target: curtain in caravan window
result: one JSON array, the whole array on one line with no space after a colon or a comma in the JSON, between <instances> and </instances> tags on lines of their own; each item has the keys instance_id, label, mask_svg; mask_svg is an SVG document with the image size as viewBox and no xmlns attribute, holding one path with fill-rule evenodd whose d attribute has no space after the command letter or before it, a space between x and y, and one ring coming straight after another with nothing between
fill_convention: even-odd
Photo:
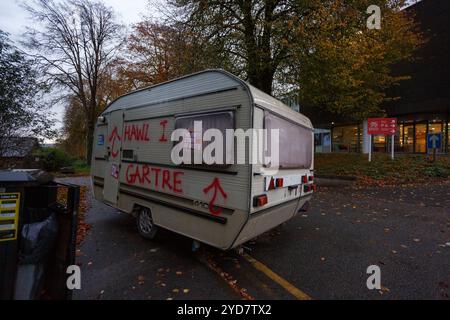
<instances>
[{"instance_id":1,"label":"curtain in caravan window","mask_svg":"<svg viewBox=\"0 0 450 320\"><path fill-rule=\"evenodd\" d=\"M310 130L294 123L281 118L266 111L265 118L265 129L267 129L268 140L268 148L267 148L269 155L271 154L270 141L270 133L272 129L279 129L279 162L280 168L310 168L312 161L312 154L313 132Z\"/></svg>"},{"instance_id":2,"label":"curtain in caravan window","mask_svg":"<svg viewBox=\"0 0 450 320\"><path fill-rule=\"evenodd\" d=\"M194 149L194 121L202 121L202 133L199 134L203 135L209 129L217 129L221 131L223 136L224 149L223 154L224 156L223 163L225 163L226 149L226 129L235 129L234 112L232 111L225 111L221 112L214 112L210 113L189 115L177 117L175 120L175 129L187 129L191 134L191 148ZM203 149L211 142L203 141Z\"/></svg>"}]
</instances>

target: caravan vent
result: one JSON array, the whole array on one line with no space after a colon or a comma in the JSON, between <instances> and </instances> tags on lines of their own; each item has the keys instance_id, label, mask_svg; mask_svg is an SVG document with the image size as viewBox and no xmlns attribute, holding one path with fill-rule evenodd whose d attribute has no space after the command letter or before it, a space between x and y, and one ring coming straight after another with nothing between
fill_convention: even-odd
<instances>
[{"instance_id":1,"label":"caravan vent","mask_svg":"<svg viewBox=\"0 0 450 320\"><path fill-rule=\"evenodd\" d=\"M134 154L133 150L123 150L122 155L123 158L132 159L134 158Z\"/></svg>"}]
</instances>

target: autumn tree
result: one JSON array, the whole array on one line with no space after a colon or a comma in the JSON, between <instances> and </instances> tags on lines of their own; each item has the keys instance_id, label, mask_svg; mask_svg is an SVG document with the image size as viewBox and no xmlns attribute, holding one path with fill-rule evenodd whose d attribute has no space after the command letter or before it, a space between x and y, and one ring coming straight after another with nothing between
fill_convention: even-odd
<instances>
[{"instance_id":1,"label":"autumn tree","mask_svg":"<svg viewBox=\"0 0 450 320\"><path fill-rule=\"evenodd\" d=\"M34 66L33 61L13 45L8 37L8 34L0 30L0 155L7 151L18 147L16 137L29 136L37 137L42 139L47 138L52 138L55 133L52 127L52 119L49 117L48 108L43 102L42 96L47 92L46 86L39 82L39 74Z\"/></svg>"},{"instance_id":2,"label":"autumn tree","mask_svg":"<svg viewBox=\"0 0 450 320\"><path fill-rule=\"evenodd\" d=\"M335 0L321 3L312 15L314 23L303 27L298 31L302 34L314 35L311 37L301 36L308 41L294 42L292 58L283 65L284 80L298 88L293 92L298 94L300 102L305 106L320 108L326 111L347 116L359 121L370 116L384 113L379 109L384 101L396 98L386 96L387 89L403 80L408 79L408 75L393 76L390 69L395 63L405 59L412 59L415 51L423 42L421 34L417 32L413 17L401 10L405 1L361 1ZM365 26L368 15L366 11L369 5L376 3L381 9L381 29L370 29Z\"/></svg>"},{"instance_id":3,"label":"autumn tree","mask_svg":"<svg viewBox=\"0 0 450 320\"><path fill-rule=\"evenodd\" d=\"M93 0L67 0L55 2L51 0L35 0L31 4L25 6L38 27L28 29L24 43L32 51L44 74L46 82L65 95L74 97L77 101L77 106L81 109L86 130L86 161L91 162L93 134L97 117L100 109L99 90L103 84L105 71L114 59L117 51L121 44L121 26L116 22L113 10L101 2Z\"/></svg>"},{"instance_id":4,"label":"autumn tree","mask_svg":"<svg viewBox=\"0 0 450 320\"><path fill-rule=\"evenodd\" d=\"M228 69L232 68L232 64L227 58L220 43L212 43L200 33L188 27L184 24L174 20L161 22L154 19L147 19L134 25L131 35L127 38L127 54L122 56L123 68L121 72L121 76L130 80L135 88L160 83L178 77L200 71L209 68L223 68Z\"/></svg>"},{"instance_id":5,"label":"autumn tree","mask_svg":"<svg viewBox=\"0 0 450 320\"><path fill-rule=\"evenodd\" d=\"M86 126L85 117L83 113L83 110L78 99L74 97L69 97L67 103L64 114L60 138L57 140L58 145L66 152L72 156L81 159L86 158Z\"/></svg>"},{"instance_id":6,"label":"autumn tree","mask_svg":"<svg viewBox=\"0 0 450 320\"><path fill-rule=\"evenodd\" d=\"M326 108L336 112L355 112L359 114L368 102L370 111L379 106L385 88L402 79L390 77L390 67L392 63L409 57L420 41L420 35L414 32L414 24L401 9L405 2L401 0L360 1L356 0L187 0L169 0L169 10L173 13L166 15L171 19L180 21L193 30L200 33L212 43L219 41L230 60L244 72L236 73L244 77L253 85L270 94L276 89L277 94L295 91L305 103ZM367 9L371 4L378 4L382 9L382 28L378 30L369 30L366 25L368 16Z\"/></svg>"},{"instance_id":7,"label":"autumn tree","mask_svg":"<svg viewBox=\"0 0 450 320\"><path fill-rule=\"evenodd\" d=\"M75 157L80 158L86 158L87 130L84 112L79 100L75 95L70 95L64 98L65 109L60 137L57 142L66 152ZM96 113L99 114L114 100L120 96L134 89L132 81L128 78L123 76L123 63L118 58L110 63L103 73L97 92L97 106Z\"/></svg>"},{"instance_id":8,"label":"autumn tree","mask_svg":"<svg viewBox=\"0 0 450 320\"><path fill-rule=\"evenodd\" d=\"M193 30L202 33L211 43L222 42L224 50L231 58L235 65L243 71L239 75L244 76L249 82L265 92L271 93L275 75L282 62L290 58L290 46L297 41L297 35L294 31L294 27L301 24L313 11L317 1L302 1L294 0L290 1L266 0L212 0L208 1L198 0L169 0L170 7L175 13L170 17L177 17Z\"/></svg>"}]
</instances>

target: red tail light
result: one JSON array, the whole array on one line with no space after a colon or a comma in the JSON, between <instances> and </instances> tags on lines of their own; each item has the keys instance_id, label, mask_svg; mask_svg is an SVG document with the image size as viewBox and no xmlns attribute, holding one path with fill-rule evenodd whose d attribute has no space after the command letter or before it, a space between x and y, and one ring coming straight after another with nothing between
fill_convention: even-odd
<instances>
[{"instance_id":1,"label":"red tail light","mask_svg":"<svg viewBox=\"0 0 450 320\"><path fill-rule=\"evenodd\" d=\"M303 175L305 176L302 176L302 183L307 183L308 182L308 178L307 175Z\"/></svg>"},{"instance_id":2,"label":"red tail light","mask_svg":"<svg viewBox=\"0 0 450 320\"><path fill-rule=\"evenodd\" d=\"M314 176L312 175L310 176L309 177L309 181L313 181L314 180Z\"/></svg>"},{"instance_id":3,"label":"red tail light","mask_svg":"<svg viewBox=\"0 0 450 320\"><path fill-rule=\"evenodd\" d=\"M284 180L283 178L280 178L276 179L276 187L278 188L282 188L284 184Z\"/></svg>"},{"instance_id":4,"label":"red tail light","mask_svg":"<svg viewBox=\"0 0 450 320\"><path fill-rule=\"evenodd\" d=\"M317 191L317 186L315 185L304 185L304 192L307 193L312 191L316 192L314 191Z\"/></svg>"},{"instance_id":5,"label":"red tail light","mask_svg":"<svg viewBox=\"0 0 450 320\"><path fill-rule=\"evenodd\" d=\"M275 183L274 178L271 178L269 185L268 190L272 190L275 189Z\"/></svg>"},{"instance_id":6,"label":"red tail light","mask_svg":"<svg viewBox=\"0 0 450 320\"><path fill-rule=\"evenodd\" d=\"M262 195L258 196L255 196L253 199L253 206L256 207L260 207L265 205L269 202L268 201L267 195Z\"/></svg>"}]
</instances>

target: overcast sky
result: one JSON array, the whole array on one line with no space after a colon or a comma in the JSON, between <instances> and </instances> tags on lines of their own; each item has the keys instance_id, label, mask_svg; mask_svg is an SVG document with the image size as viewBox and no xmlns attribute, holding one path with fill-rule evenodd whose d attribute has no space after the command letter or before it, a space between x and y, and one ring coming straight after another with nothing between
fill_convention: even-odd
<instances>
[{"instance_id":1,"label":"overcast sky","mask_svg":"<svg viewBox=\"0 0 450 320\"><path fill-rule=\"evenodd\" d=\"M11 34L11 38L14 40L20 39L20 35L25 31L25 27L28 23L27 14L20 4L24 2L24 0L0 0L0 29ZM131 24L139 21L143 14L148 15L149 11L147 4L148 0L104 0L103 2L114 8L120 21L125 24Z\"/></svg>"},{"instance_id":2,"label":"overcast sky","mask_svg":"<svg viewBox=\"0 0 450 320\"><path fill-rule=\"evenodd\" d=\"M21 0L0 0L0 29L10 34L10 38L19 46L17 42L21 40L21 34L24 32L28 22L27 12L19 5L25 1ZM139 21L140 21L143 15L151 15L147 4L149 0L104 0L104 3L114 8L116 12L119 22L120 22L126 25L130 25ZM61 121L63 117L64 109L63 105L59 105L54 107L52 111L56 113L56 117L59 122L54 124L56 128L61 128Z\"/></svg>"}]
</instances>

